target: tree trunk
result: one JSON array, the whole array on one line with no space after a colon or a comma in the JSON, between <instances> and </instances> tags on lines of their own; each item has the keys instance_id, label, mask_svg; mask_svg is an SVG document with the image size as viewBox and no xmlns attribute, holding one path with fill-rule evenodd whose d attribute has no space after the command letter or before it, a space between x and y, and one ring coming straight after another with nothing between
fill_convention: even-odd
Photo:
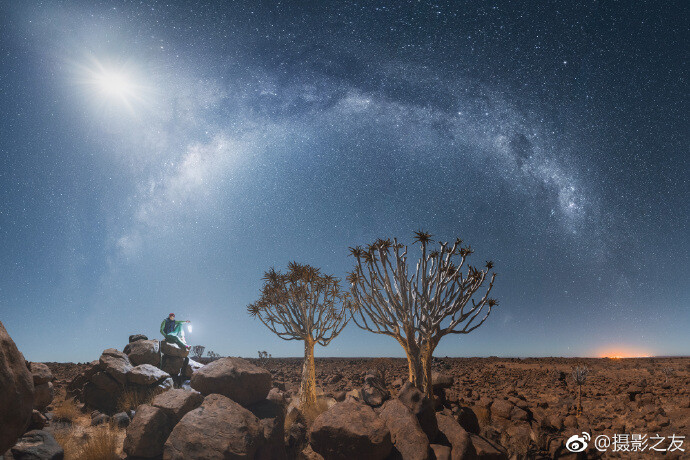
<instances>
[{"instance_id":1,"label":"tree trunk","mask_svg":"<svg viewBox=\"0 0 690 460\"><path fill-rule=\"evenodd\" d=\"M578 415L581 415L582 413L582 402L581 389L581 385L578 385Z\"/></svg>"},{"instance_id":2,"label":"tree trunk","mask_svg":"<svg viewBox=\"0 0 690 460\"><path fill-rule=\"evenodd\" d=\"M419 387L432 402L433 400L432 366L433 352L436 347L432 344L425 344L422 348L420 355L421 356L422 378L421 384Z\"/></svg>"},{"instance_id":3,"label":"tree trunk","mask_svg":"<svg viewBox=\"0 0 690 460\"><path fill-rule=\"evenodd\" d=\"M417 388L422 388L422 378L423 370L421 362L421 357L419 352L419 348L413 345L403 345L405 350L408 362L408 369L409 381L413 383Z\"/></svg>"},{"instance_id":4,"label":"tree trunk","mask_svg":"<svg viewBox=\"0 0 690 460\"><path fill-rule=\"evenodd\" d=\"M302 379L300 391L300 408L303 414L316 406L316 391L315 374L314 351L314 341L310 339L306 339L305 342L304 362L303 364Z\"/></svg>"}]
</instances>

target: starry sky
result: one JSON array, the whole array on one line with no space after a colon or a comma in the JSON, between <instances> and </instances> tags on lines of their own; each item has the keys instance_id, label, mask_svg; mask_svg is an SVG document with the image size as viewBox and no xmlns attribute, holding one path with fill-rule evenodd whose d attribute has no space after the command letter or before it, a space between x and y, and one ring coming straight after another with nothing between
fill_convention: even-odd
<instances>
[{"instance_id":1,"label":"starry sky","mask_svg":"<svg viewBox=\"0 0 690 460\"><path fill-rule=\"evenodd\" d=\"M275 356L301 356L302 343L282 341L246 313L246 305L258 298L263 271L296 260L343 278L355 263L346 249L387 236L411 243L414 230L425 229L441 240L463 239L472 246L476 265L493 259L498 275L493 294L501 303L484 325L469 335L447 337L439 345L436 356L573 356L690 354L690 237L690 162L688 158L688 2L492 1L157 2L26 1L1 3L0 18L0 318L29 361L91 361L106 347L123 347L133 332L157 337L161 320L171 311L195 324L189 340L223 355L254 356L263 349ZM318 356L404 356L401 347L390 338L371 335L352 324Z\"/></svg>"}]
</instances>

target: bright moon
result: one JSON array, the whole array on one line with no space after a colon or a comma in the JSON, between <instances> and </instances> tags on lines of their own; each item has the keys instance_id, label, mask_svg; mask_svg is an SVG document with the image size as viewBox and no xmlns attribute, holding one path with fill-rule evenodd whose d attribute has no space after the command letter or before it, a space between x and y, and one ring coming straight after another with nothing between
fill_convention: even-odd
<instances>
[{"instance_id":1,"label":"bright moon","mask_svg":"<svg viewBox=\"0 0 690 460\"><path fill-rule=\"evenodd\" d=\"M108 96L112 96L127 97L133 93L134 87L130 79L127 75L121 73L102 70L100 74L96 78L96 82L101 91Z\"/></svg>"},{"instance_id":2,"label":"bright moon","mask_svg":"<svg viewBox=\"0 0 690 460\"><path fill-rule=\"evenodd\" d=\"M80 64L75 67L75 81L86 86L93 103L102 111L115 114L119 109L124 108L132 114L150 104L151 89L141 83L141 73L137 71L137 67L130 62L120 63L104 62L92 57L89 64Z\"/></svg>"}]
</instances>

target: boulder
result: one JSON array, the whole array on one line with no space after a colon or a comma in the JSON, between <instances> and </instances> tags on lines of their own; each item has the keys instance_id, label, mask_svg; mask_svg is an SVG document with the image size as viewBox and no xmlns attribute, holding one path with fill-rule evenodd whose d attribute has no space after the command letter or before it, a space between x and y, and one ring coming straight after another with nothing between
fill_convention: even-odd
<instances>
[{"instance_id":1,"label":"boulder","mask_svg":"<svg viewBox=\"0 0 690 460\"><path fill-rule=\"evenodd\" d=\"M328 460L335 459L343 459L374 460L386 458L393 448L390 432L381 418L379 418L370 406L353 399L350 399L336 404L331 408L316 418L309 432L310 443L313 450Z\"/></svg>"},{"instance_id":2,"label":"boulder","mask_svg":"<svg viewBox=\"0 0 690 460\"><path fill-rule=\"evenodd\" d=\"M183 374L183 376L187 379L191 379L192 375L197 371L203 367L204 365L195 361L191 359L188 359L186 364L184 365L182 370Z\"/></svg>"},{"instance_id":3,"label":"boulder","mask_svg":"<svg viewBox=\"0 0 690 460\"><path fill-rule=\"evenodd\" d=\"M53 378L52 373L49 368L46 364L33 362L29 364L33 380L34 386L35 386L50 382Z\"/></svg>"},{"instance_id":4,"label":"boulder","mask_svg":"<svg viewBox=\"0 0 690 460\"><path fill-rule=\"evenodd\" d=\"M99 365L98 361L94 361L90 363L89 362L89 366L81 372L69 382L66 388L66 393L68 397L73 397L82 398L82 394L84 385L88 382L95 373L99 371Z\"/></svg>"},{"instance_id":5,"label":"boulder","mask_svg":"<svg viewBox=\"0 0 690 460\"><path fill-rule=\"evenodd\" d=\"M14 460L63 460L64 456L64 451L54 438L49 432L41 430L35 430L25 433L11 449L11 453Z\"/></svg>"},{"instance_id":6,"label":"boulder","mask_svg":"<svg viewBox=\"0 0 690 460\"><path fill-rule=\"evenodd\" d=\"M153 385L170 377L169 375L160 369L150 364L143 364L135 367L130 370L127 375L128 382L135 385L148 386Z\"/></svg>"},{"instance_id":7,"label":"boulder","mask_svg":"<svg viewBox=\"0 0 690 460\"><path fill-rule=\"evenodd\" d=\"M173 389L174 387L174 382L172 378L168 377L156 384L155 389L161 392L167 391ZM186 388L187 391L191 390L191 388Z\"/></svg>"},{"instance_id":8,"label":"boulder","mask_svg":"<svg viewBox=\"0 0 690 460\"><path fill-rule=\"evenodd\" d=\"M285 445L288 456L290 459L297 457L298 453L302 451L307 438L307 430L304 424L297 422L290 425L288 431L285 436Z\"/></svg>"},{"instance_id":9,"label":"boulder","mask_svg":"<svg viewBox=\"0 0 690 460\"><path fill-rule=\"evenodd\" d=\"M263 428L258 418L249 411L230 399L220 394L211 394L205 398L201 406L187 413L175 427L165 443L164 450L164 460L181 460L197 458L210 459L253 459L264 441Z\"/></svg>"},{"instance_id":10,"label":"boulder","mask_svg":"<svg viewBox=\"0 0 690 460\"><path fill-rule=\"evenodd\" d=\"M91 426L97 426L109 423L111 419L111 417L105 414L99 414L95 416L93 416L91 422Z\"/></svg>"},{"instance_id":11,"label":"boulder","mask_svg":"<svg viewBox=\"0 0 690 460\"><path fill-rule=\"evenodd\" d=\"M324 457L317 453L313 451L313 450L310 445L308 445L297 455L297 460L324 460Z\"/></svg>"},{"instance_id":12,"label":"boulder","mask_svg":"<svg viewBox=\"0 0 690 460\"><path fill-rule=\"evenodd\" d=\"M112 377L108 373L101 371L99 371L92 375L90 379L90 382L100 389L114 394L122 392L122 386Z\"/></svg>"},{"instance_id":13,"label":"boulder","mask_svg":"<svg viewBox=\"0 0 690 460\"><path fill-rule=\"evenodd\" d=\"M163 451L163 447L171 431L170 421L162 409L145 404L139 406L132 421L128 427L123 446L123 451L130 456L134 457L153 458L160 456Z\"/></svg>"},{"instance_id":14,"label":"boulder","mask_svg":"<svg viewBox=\"0 0 690 460\"><path fill-rule=\"evenodd\" d=\"M94 408L106 413L111 414L117 412L119 398L121 397L122 393L119 386L117 391L113 392L100 388L92 382L87 382L84 386L82 395L85 404L92 408Z\"/></svg>"},{"instance_id":15,"label":"boulder","mask_svg":"<svg viewBox=\"0 0 690 460\"><path fill-rule=\"evenodd\" d=\"M33 408L40 411L44 411L49 404L53 401L54 395L54 388L52 382L47 382L41 384L34 387L34 406Z\"/></svg>"},{"instance_id":16,"label":"boulder","mask_svg":"<svg viewBox=\"0 0 690 460\"><path fill-rule=\"evenodd\" d=\"M189 354L189 350L185 348L181 347L177 344L168 342L164 340L160 342L160 347L162 353L169 356L173 356L182 358L186 358Z\"/></svg>"},{"instance_id":17,"label":"boulder","mask_svg":"<svg viewBox=\"0 0 690 460\"><path fill-rule=\"evenodd\" d=\"M390 431L394 449L397 453L396 458L400 458L404 460L427 460L429 457L429 440L419 424L418 420L404 404L399 399L393 399L386 402L379 413L379 417L383 420L386 426Z\"/></svg>"},{"instance_id":18,"label":"boulder","mask_svg":"<svg viewBox=\"0 0 690 460\"><path fill-rule=\"evenodd\" d=\"M184 415L200 406L205 398L199 393L195 391L189 391L181 389L172 389L156 396L152 401L152 405L161 409L165 412L172 424L177 424Z\"/></svg>"},{"instance_id":19,"label":"boulder","mask_svg":"<svg viewBox=\"0 0 690 460\"><path fill-rule=\"evenodd\" d=\"M119 428L127 428L131 422L131 420L129 416L126 412L121 412L112 416L111 419L114 425Z\"/></svg>"},{"instance_id":20,"label":"boulder","mask_svg":"<svg viewBox=\"0 0 690 460\"><path fill-rule=\"evenodd\" d=\"M48 423L48 419L39 411L34 409L32 412L31 421L29 425L29 430L40 430L44 428Z\"/></svg>"},{"instance_id":21,"label":"boulder","mask_svg":"<svg viewBox=\"0 0 690 460\"><path fill-rule=\"evenodd\" d=\"M191 379L191 387L205 395L215 393L223 395L242 405L250 405L265 399L271 387L271 373L240 358L225 357L217 360L205 366L194 373Z\"/></svg>"},{"instance_id":22,"label":"boulder","mask_svg":"<svg viewBox=\"0 0 690 460\"><path fill-rule=\"evenodd\" d=\"M136 366L144 364L148 364L156 366L160 366L161 355L159 342L156 340L147 340L143 339L129 343L125 350L132 365Z\"/></svg>"},{"instance_id":23,"label":"boulder","mask_svg":"<svg viewBox=\"0 0 690 460\"><path fill-rule=\"evenodd\" d=\"M398 394L398 398L415 416L419 422L422 429L430 440L435 440L438 431L438 427L433 404L421 391L414 386L411 382L407 381L400 390Z\"/></svg>"},{"instance_id":24,"label":"boulder","mask_svg":"<svg viewBox=\"0 0 690 460\"><path fill-rule=\"evenodd\" d=\"M32 375L27 366L24 358L0 321L0 387L3 391L0 391L0 453L3 453L13 445L19 436L23 434L30 423L33 409L34 388Z\"/></svg>"},{"instance_id":25,"label":"boulder","mask_svg":"<svg viewBox=\"0 0 690 460\"><path fill-rule=\"evenodd\" d=\"M436 460L451 460L451 455L452 451L450 447L444 445L438 444L431 444L430 447L433 453L433 458Z\"/></svg>"},{"instance_id":26,"label":"boulder","mask_svg":"<svg viewBox=\"0 0 690 460\"><path fill-rule=\"evenodd\" d=\"M132 343L143 340L148 340L148 338L146 335L140 334L129 335L129 343Z\"/></svg>"},{"instance_id":27,"label":"boulder","mask_svg":"<svg viewBox=\"0 0 690 460\"><path fill-rule=\"evenodd\" d=\"M515 405L512 401L500 399L495 399L491 405L491 418L493 422L499 421L498 422L510 420L517 421L517 420L526 421L529 419L529 414L523 409Z\"/></svg>"},{"instance_id":28,"label":"boulder","mask_svg":"<svg viewBox=\"0 0 690 460\"><path fill-rule=\"evenodd\" d=\"M161 369L165 372L172 376L178 376L181 370L185 363L185 358L175 356L163 355L161 363Z\"/></svg>"},{"instance_id":29,"label":"boulder","mask_svg":"<svg viewBox=\"0 0 690 460\"><path fill-rule=\"evenodd\" d=\"M448 374L433 371L432 374L432 386L434 393L438 392L439 390L446 389L452 387L454 381L453 376Z\"/></svg>"},{"instance_id":30,"label":"boulder","mask_svg":"<svg viewBox=\"0 0 690 460\"><path fill-rule=\"evenodd\" d=\"M113 348L104 350L99 360L99 364L101 369L113 377L120 385L124 385L127 380L127 373L133 368L127 355Z\"/></svg>"},{"instance_id":31,"label":"boulder","mask_svg":"<svg viewBox=\"0 0 690 460\"><path fill-rule=\"evenodd\" d=\"M476 453L469 435L452 416L441 413L436 413L439 431L439 437L444 438L446 444L450 444L451 448L451 460L460 460L474 457Z\"/></svg>"},{"instance_id":32,"label":"boulder","mask_svg":"<svg viewBox=\"0 0 690 460\"><path fill-rule=\"evenodd\" d=\"M491 405L491 414L492 420L498 418L509 420L511 412L514 406L511 402L506 400L500 399L495 399Z\"/></svg>"},{"instance_id":33,"label":"boulder","mask_svg":"<svg viewBox=\"0 0 690 460\"><path fill-rule=\"evenodd\" d=\"M364 402L373 407L380 407L384 402L390 398L390 393L386 388L384 383L378 375L373 374L369 374L365 376L364 384L361 391L361 395Z\"/></svg>"},{"instance_id":34,"label":"boulder","mask_svg":"<svg viewBox=\"0 0 690 460\"><path fill-rule=\"evenodd\" d=\"M284 432L286 409L286 402L280 392L274 388L269 393L266 399L247 407L259 420L263 428L264 442L259 448L255 457L258 460L269 460L273 459L280 460L286 459L285 440Z\"/></svg>"},{"instance_id":35,"label":"boulder","mask_svg":"<svg viewBox=\"0 0 690 460\"><path fill-rule=\"evenodd\" d=\"M508 456L506 450L498 444L478 435L470 434L470 437L478 459L483 460L507 460Z\"/></svg>"}]
</instances>

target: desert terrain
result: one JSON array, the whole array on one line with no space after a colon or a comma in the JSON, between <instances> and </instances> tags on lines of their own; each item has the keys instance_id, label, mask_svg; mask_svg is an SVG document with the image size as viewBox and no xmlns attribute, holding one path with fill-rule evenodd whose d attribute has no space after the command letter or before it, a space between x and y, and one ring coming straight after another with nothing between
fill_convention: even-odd
<instances>
[{"instance_id":1,"label":"desert terrain","mask_svg":"<svg viewBox=\"0 0 690 460\"><path fill-rule=\"evenodd\" d=\"M443 414L458 422L474 441L473 453L462 456L456 450L452 439L440 438L432 440L428 458L666 458L688 458L688 442L679 437L687 436L690 425L690 358L633 358L621 359L601 358L446 358L434 358L434 405L437 414ZM45 363L52 374L55 398L45 410L45 431L52 433L65 450L65 458L86 458L83 446L107 433L109 458L129 458L123 448L130 422L101 412L84 403L82 395L75 395L74 383L99 366L96 362L86 364L64 363ZM407 378L407 361L399 358L316 358L316 381L320 400L328 403L323 409L338 401L363 401L380 414L382 406L377 403L396 398ZM299 391L303 358L251 358L246 361L271 373L271 385L288 406L281 440L287 458L322 458L309 443L309 422L292 415L289 402ZM593 438L583 453L572 453L565 448L565 442L572 436L587 432ZM581 386L581 413L578 415L578 389L571 372L578 367L587 369L586 379ZM594 438L606 435L612 442L603 450L595 447ZM399 453L394 446L388 458L417 458L413 454ZM632 434L642 435L645 443L634 447ZM182 379L174 385L188 388L189 382ZM29 457L14 456L9 451L4 460ZM671 439L681 439L680 445L672 445ZM66 406L74 413L65 417ZM200 362L208 363L214 361L201 357ZM128 413L136 418L137 408ZM367 387L369 398L363 397Z\"/></svg>"}]
</instances>

